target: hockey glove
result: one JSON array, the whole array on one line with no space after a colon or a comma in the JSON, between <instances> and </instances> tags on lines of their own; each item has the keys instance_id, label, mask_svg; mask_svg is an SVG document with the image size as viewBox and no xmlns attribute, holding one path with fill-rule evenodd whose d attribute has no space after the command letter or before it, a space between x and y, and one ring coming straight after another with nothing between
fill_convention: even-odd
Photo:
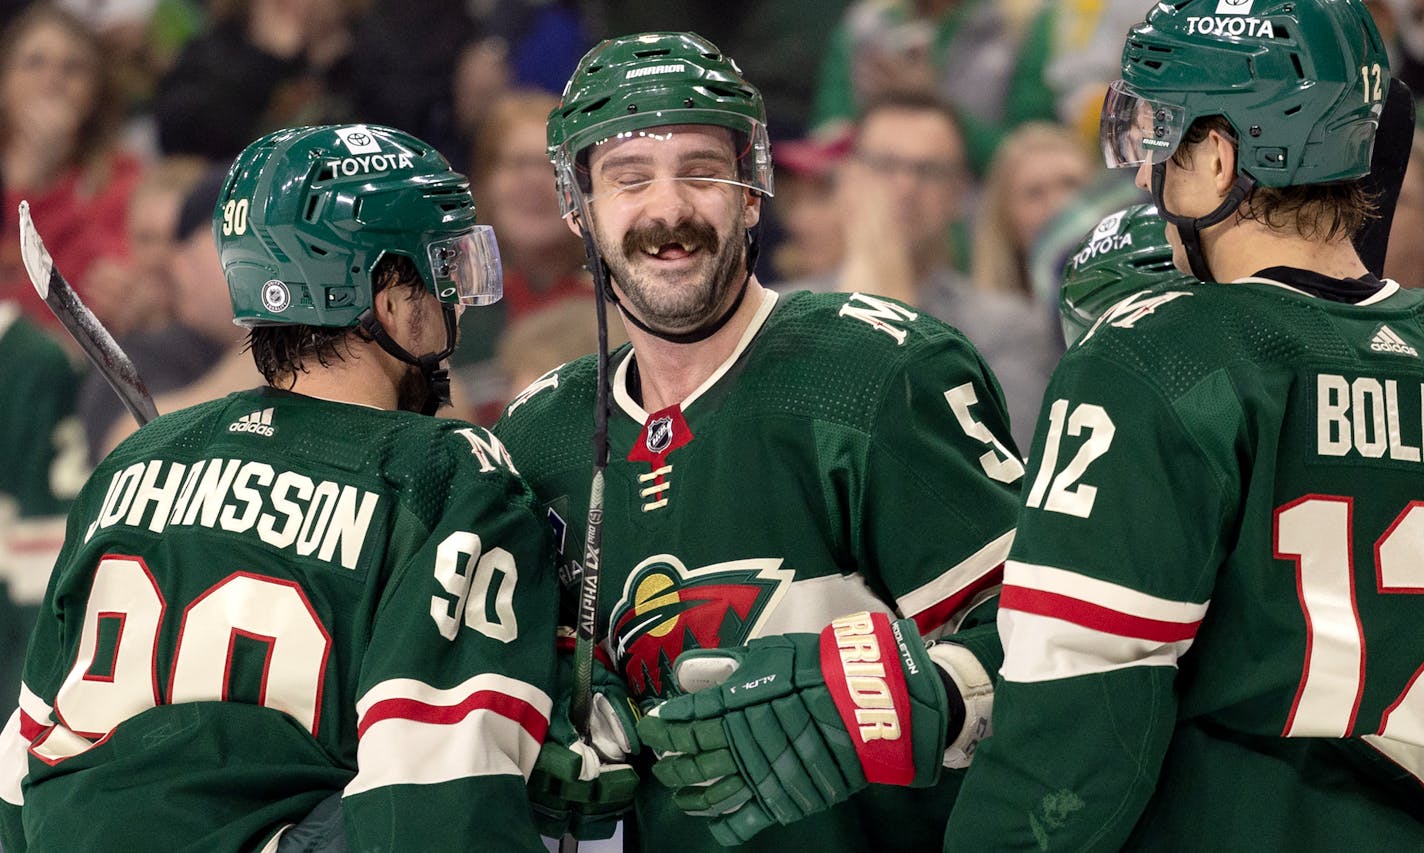
<instances>
[{"instance_id":1,"label":"hockey glove","mask_svg":"<svg viewBox=\"0 0 1424 853\"><path fill-rule=\"evenodd\" d=\"M788 824L845 800L871 782L915 786L933 785L946 758L946 735L964 729L965 706L957 680L933 662L912 620L891 621L885 614L860 613L837 619L819 635L792 634L762 638L738 648L685 652L674 667L680 686L691 693L662 703L638 724L642 741L661 755L653 770L660 782L677 790L673 800L685 813L711 817L710 829L721 845L736 846L773 823ZM991 694L989 680L975 660L976 692ZM988 700L974 702L987 721ZM957 752L973 751L956 742Z\"/></svg>"},{"instance_id":2,"label":"hockey glove","mask_svg":"<svg viewBox=\"0 0 1424 853\"><path fill-rule=\"evenodd\" d=\"M627 761L642 749L635 727L639 714L621 678L596 658L593 665L593 695L588 744L577 736L569 716L573 685L573 655L564 650L562 642L557 665L556 699L547 735L527 785L536 824L541 834L555 839L568 834L579 840L611 838L622 815L630 809L639 778Z\"/></svg>"}]
</instances>

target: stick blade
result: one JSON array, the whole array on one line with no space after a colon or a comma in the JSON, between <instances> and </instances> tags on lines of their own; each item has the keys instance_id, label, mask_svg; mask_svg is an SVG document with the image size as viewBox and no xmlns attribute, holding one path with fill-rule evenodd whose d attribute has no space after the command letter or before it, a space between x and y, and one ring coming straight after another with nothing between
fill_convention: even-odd
<instances>
[{"instance_id":1,"label":"stick blade","mask_svg":"<svg viewBox=\"0 0 1424 853\"><path fill-rule=\"evenodd\" d=\"M53 270L53 260L33 223L28 200L22 200L19 205L19 223L22 260L34 287L42 299L48 301L51 275Z\"/></svg>"}]
</instances>

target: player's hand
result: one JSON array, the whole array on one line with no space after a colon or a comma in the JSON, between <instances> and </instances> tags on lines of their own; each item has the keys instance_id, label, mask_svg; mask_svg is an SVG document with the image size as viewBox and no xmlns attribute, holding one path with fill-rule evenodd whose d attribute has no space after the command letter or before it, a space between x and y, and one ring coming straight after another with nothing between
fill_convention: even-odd
<instances>
[{"instance_id":1,"label":"player's hand","mask_svg":"<svg viewBox=\"0 0 1424 853\"><path fill-rule=\"evenodd\" d=\"M870 782L922 786L935 782L944 757L947 730L963 726L963 703L956 694L957 716L947 695L945 683L911 620L892 621L883 614L859 613L836 620L820 634L791 634L758 639L738 648L685 652L674 664L679 686L690 692L661 704L639 723L640 738L662 756L652 769L661 783L677 789L673 801L686 813L709 817L713 836L724 845L738 845L774 823L788 824L845 800Z\"/></svg>"},{"instance_id":2,"label":"player's hand","mask_svg":"<svg viewBox=\"0 0 1424 853\"><path fill-rule=\"evenodd\" d=\"M580 840L611 838L622 815L630 809L639 778L627 761L642 749L635 726L639 715L621 678L596 659L593 665L593 700L590 718L589 744L579 739L568 716L573 688L573 654L563 651L558 655L556 698L548 732L527 786L539 833L555 839L567 833Z\"/></svg>"}]
</instances>

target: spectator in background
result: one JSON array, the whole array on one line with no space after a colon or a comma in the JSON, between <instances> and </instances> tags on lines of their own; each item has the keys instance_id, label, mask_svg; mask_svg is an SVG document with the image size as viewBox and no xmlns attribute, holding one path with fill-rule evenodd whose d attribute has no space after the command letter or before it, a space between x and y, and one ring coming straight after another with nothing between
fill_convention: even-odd
<instances>
[{"instance_id":1,"label":"spectator in background","mask_svg":"<svg viewBox=\"0 0 1424 853\"><path fill-rule=\"evenodd\" d=\"M528 313L570 297L588 297L593 291L585 269L583 246L563 222L546 149L546 120L559 99L537 89L510 92L488 107L487 118L477 135L471 161L478 165L470 176L480 219L492 225L499 239L504 276L504 298L489 310L463 314L461 344L450 361L471 408L463 415L478 423L492 424L507 400L507 382L496 361L497 346L504 329ZM590 330L594 327L591 313L585 316Z\"/></svg>"},{"instance_id":2,"label":"spectator in background","mask_svg":"<svg viewBox=\"0 0 1424 853\"><path fill-rule=\"evenodd\" d=\"M541 89L555 95L589 43L579 8L570 0L489 0L477 4L456 0L375 0L357 26L353 75L354 114L359 120L409 129L441 150L458 170L468 171L466 158L491 107L510 88Z\"/></svg>"},{"instance_id":3,"label":"spectator in background","mask_svg":"<svg viewBox=\"0 0 1424 853\"><path fill-rule=\"evenodd\" d=\"M1053 17L1035 0L859 0L848 9L835 32L818 81L811 126L818 132L847 121L877 97L894 92L936 93L954 106L961 117L970 168L981 176L1005 132L1025 120L1054 118L1052 93L1043 80Z\"/></svg>"},{"instance_id":4,"label":"spectator in background","mask_svg":"<svg viewBox=\"0 0 1424 853\"><path fill-rule=\"evenodd\" d=\"M962 139L953 109L933 96L900 95L871 103L856 129L852 154L839 173L846 256L835 284L840 291L872 293L898 298L962 330L979 351L1004 389L1012 433L1020 447L1028 448L1044 389L1061 350L1055 319L1047 312L1025 311L1021 299L975 288L970 280L956 270L948 234L960 211L968 180Z\"/></svg>"},{"instance_id":5,"label":"spectator in background","mask_svg":"<svg viewBox=\"0 0 1424 853\"><path fill-rule=\"evenodd\" d=\"M1028 277L1028 254L1045 225L1099 172L1088 151L1068 129L1052 124L1035 122L1022 125L1007 135L992 162L976 216L971 276L977 289L1013 295L1026 304L1034 300ZM1044 305L1041 310L1051 311L1052 306Z\"/></svg>"},{"instance_id":6,"label":"spectator in background","mask_svg":"<svg viewBox=\"0 0 1424 853\"><path fill-rule=\"evenodd\" d=\"M836 171L851 149L851 134L845 133L826 141L809 138L784 141L773 145L776 161L776 197L767 204L768 211L779 227L781 237L771 254L772 280L776 289L796 289L796 282L806 279L824 279L840 267L844 253L842 211L837 199Z\"/></svg>"},{"instance_id":7,"label":"spectator in background","mask_svg":"<svg viewBox=\"0 0 1424 853\"><path fill-rule=\"evenodd\" d=\"M560 300L528 312L511 322L500 339L497 351L498 366L506 382L506 404L546 373L563 364L596 350L597 340L593 296L589 294ZM610 351L626 342L627 337L621 322L609 322L608 345Z\"/></svg>"},{"instance_id":8,"label":"spectator in background","mask_svg":"<svg viewBox=\"0 0 1424 853\"><path fill-rule=\"evenodd\" d=\"M806 137L811 126L811 109L817 80L814 70L820 68L829 50L833 28L827 24L840 18L852 0L720 0L716 3L668 3L663 0L585 0L585 5L594 8L590 16L601 25L600 38L634 32L691 31L710 39L729 56L735 56L748 79L755 79L768 107L768 131L773 140Z\"/></svg>"},{"instance_id":9,"label":"spectator in background","mask_svg":"<svg viewBox=\"0 0 1424 853\"><path fill-rule=\"evenodd\" d=\"M1097 145L1101 106L1108 82L1119 78L1123 33L1140 20L1145 3L1129 2L1074 2L1055 4L1053 25L1045 78L1052 90L1057 120L1073 129L1085 145Z\"/></svg>"},{"instance_id":10,"label":"spectator in background","mask_svg":"<svg viewBox=\"0 0 1424 853\"><path fill-rule=\"evenodd\" d=\"M163 329L132 336L121 343L154 396L160 415L264 383L242 346L245 333L234 324L227 285L220 265L212 231L213 214L226 174L226 166L212 166L186 196L178 217L177 244L170 261L173 290L173 321ZM90 456L95 465L137 427L102 379L91 374L81 392L80 411L89 440Z\"/></svg>"},{"instance_id":11,"label":"spectator in background","mask_svg":"<svg viewBox=\"0 0 1424 853\"><path fill-rule=\"evenodd\" d=\"M9 220L21 199L29 200L33 219L57 265L70 282L83 282L93 260L107 253L123 253L127 200L142 171L141 162L114 145L116 114L104 53L94 34L79 19L49 4L36 4L20 15L0 38L0 173L4 186L3 203ZM57 322L33 290L20 258L18 241L9 231L0 244L0 300L18 300L26 316L46 328L57 329Z\"/></svg>"},{"instance_id":12,"label":"spectator in background","mask_svg":"<svg viewBox=\"0 0 1424 853\"><path fill-rule=\"evenodd\" d=\"M159 144L165 154L195 154L217 162L229 162L250 140L278 127L325 123L347 118L352 112L351 96L353 28L358 0L212 0L207 29L189 41L157 89L154 106ZM422 45L413 41L402 46L417 53ZM427 27L438 32L442 23L427 20Z\"/></svg>"},{"instance_id":13,"label":"spectator in background","mask_svg":"<svg viewBox=\"0 0 1424 853\"><path fill-rule=\"evenodd\" d=\"M127 208L126 253L106 255L96 260L83 282L86 303L113 336L121 338L135 332L156 330L170 323L172 307L171 259L177 243L177 221L185 198L204 173L206 162L192 157L174 157L150 166L133 190Z\"/></svg>"}]
</instances>

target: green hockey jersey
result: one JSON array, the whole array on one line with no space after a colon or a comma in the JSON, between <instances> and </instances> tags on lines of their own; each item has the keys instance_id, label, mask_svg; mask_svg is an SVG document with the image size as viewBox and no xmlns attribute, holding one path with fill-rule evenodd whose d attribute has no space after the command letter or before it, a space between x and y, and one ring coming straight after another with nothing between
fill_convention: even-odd
<instances>
[{"instance_id":1,"label":"green hockey jersey","mask_svg":"<svg viewBox=\"0 0 1424 853\"><path fill-rule=\"evenodd\" d=\"M613 387L598 614L606 649L641 704L652 705L675 690L670 667L683 650L738 645L769 634L819 631L837 615L866 609L914 618L926 637L987 620L970 644L992 673L1000 660L991 602L1012 537L1022 465L1011 442L1000 389L972 347L956 330L889 300L857 294L768 293L735 351L705 384L677 406L649 414L634 396L636 357L626 345L610 356ZM495 430L515 457L554 526L570 595L577 593L588 505L596 373L590 356L545 375L512 401ZM744 849L887 850L893 844L938 842L960 776L949 772L939 787L920 790L875 788L794 826L767 829ZM704 823L675 809L670 792L645 773L628 837L640 849L720 850Z\"/></svg>"},{"instance_id":2,"label":"green hockey jersey","mask_svg":"<svg viewBox=\"0 0 1424 853\"><path fill-rule=\"evenodd\" d=\"M978 750L946 835L945 850L1151 850L1351 851L1424 849L1424 642L1424 415L1424 295L1390 283L1355 304L1322 298L1334 282L1301 270L1272 269L1276 276L1142 293L1113 307L1061 361L1045 398L998 616L1005 651L990 737Z\"/></svg>"},{"instance_id":3,"label":"green hockey jersey","mask_svg":"<svg viewBox=\"0 0 1424 853\"><path fill-rule=\"evenodd\" d=\"M557 589L547 531L502 446L486 430L471 425L260 389L157 418L114 451L95 472L70 511L65 544L30 643L19 706L0 740L0 825L6 850L168 850L243 851L275 849L276 835L330 795L340 791L351 850L456 850L475 838L497 850L542 850L526 805L524 785L548 724Z\"/></svg>"}]
</instances>

